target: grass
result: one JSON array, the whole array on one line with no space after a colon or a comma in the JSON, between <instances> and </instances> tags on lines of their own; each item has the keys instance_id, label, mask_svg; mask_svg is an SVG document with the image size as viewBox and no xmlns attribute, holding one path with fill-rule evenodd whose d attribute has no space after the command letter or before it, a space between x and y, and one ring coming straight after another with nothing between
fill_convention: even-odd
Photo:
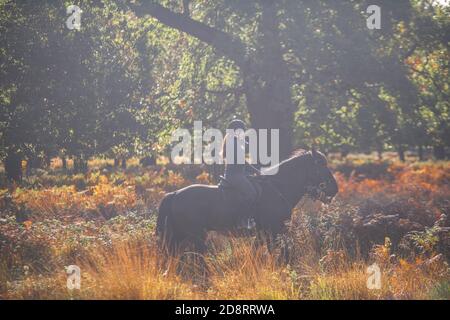
<instances>
[{"instance_id":1,"label":"grass","mask_svg":"<svg viewBox=\"0 0 450 320\"><path fill-rule=\"evenodd\" d=\"M111 165L106 161L93 161L94 168L88 174L74 177L53 169L30 178L20 189L0 191L0 298L7 299L450 299L449 247L447 225L439 225L449 213L450 177L450 163L391 163L379 165L356 160L337 173L341 191L335 202L327 207L305 199L295 210L287 235L280 237L276 251L269 252L266 245L255 246L255 239L211 234L208 241L208 252L202 259L191 253L172 258L165 257L157 248L153 234L158 202L165 192L195 182L210 182L210 176L204 171L193 180L184 178L193 174L171 170L164 166L145 170L135 166L125 171L117 170L105 171L102 166ZM81 268L81 290L67 290L66 266L75 264ZM375 262L381 269L381 290L370 290L367 286L367 268ZM395 224L370 230L371 223L383 216L400 216ZM289 260L285 262L279 257L282 246L289 249ZM360 169L358 174L345 172L350 165ZM340 162L334 167L339 170Z\"/></svg>"}]
</instances>

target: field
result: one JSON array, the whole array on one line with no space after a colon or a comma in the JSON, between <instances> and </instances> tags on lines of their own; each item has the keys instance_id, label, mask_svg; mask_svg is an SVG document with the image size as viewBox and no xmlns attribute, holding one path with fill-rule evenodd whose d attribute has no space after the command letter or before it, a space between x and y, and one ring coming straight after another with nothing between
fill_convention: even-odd
<instances>
[{"instance_id":1,"label":"field","mask_svg":"<svg viewBox=\"0 0 450 320\"><path fill-rule=\"evenodd\" d=\"M337 157L330 160L341 190L333 203L327 206L305 198L296 208L289 226L289 233L279 239L277 248L287 248L290 254L288 263L279 260L279 250L269 253L266 246L256 246L254 237L240 238L217 234L210 234L204 266L193 253L167 260L157 249L154 229L159 201L165 193L194 182L211 183L209 172L192 167L175 167L165 164L142 169L136 160L129 161L127 170L116 169L108 160L90 160L88 173L75 175L61 170L61 163L55 159L48 170L36 170L20 187L0 189L0 299L450 299L450 162L398 162L391 160L377 161L370 157L350 156L344 160ZM81 289L68 290L66 268L70 265L78 265L81 271ZM369 289L367 268L375 263L381 270L381 289Z\"/></svg>"}]
</instances>

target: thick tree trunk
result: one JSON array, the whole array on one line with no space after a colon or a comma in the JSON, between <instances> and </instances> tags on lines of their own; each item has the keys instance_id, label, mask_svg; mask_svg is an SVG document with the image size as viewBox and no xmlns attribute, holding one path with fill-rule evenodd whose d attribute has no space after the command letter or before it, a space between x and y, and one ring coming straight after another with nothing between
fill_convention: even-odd
<instances>
[{"instance_id":1,"label":"thick tree trunk","mask_svg":"<svg viewBox=\"0 0 450 320\"><path fill-rule=\"evenodd\" d=\"M286 159L292 151L292 123L293 113L286 110L285 106L274 99L264 99L265 94L264 90L258 98L249 93L247 96L247 102L253 128L258 129L268 129L268 138L267 138L269 154L273 148L270 144L270 130L275 129L279 130L279 154L280 160ZM273 92L279 97L284 93ZM281 108L277 111L275 108Z\"/></svg>"},{"instance_id":2,"label":"thick tree trunk","mask_svg":"<svg viewBox=\"0 0 450 320\"><path fill-rule=\"evenodd\" d=\"M262 34L261 41L262 52L258 55L253 63L243 70L245 91L248 109L250 114L253 127L259 129L279 129L279 144L280 160L287 158L292 151L292 129L294 110L291 94L291 81L288 68L283 58L281 44L279 36L276 2L261 2L262 8L262 13L260 27Z\"/></svg>"},{"instance_id":3,"label":"thick tree trunk","mask_svg":"<svg viewBox=\"0 0 450 320\"><path fill-rule=\"evenodd\" d=\"M4 165L7 179L11 182L21 182L22 178L22 158L20 154L16 152L11 151L10 153L9 151L4 162Z\"/></svg>"}]
</instances>

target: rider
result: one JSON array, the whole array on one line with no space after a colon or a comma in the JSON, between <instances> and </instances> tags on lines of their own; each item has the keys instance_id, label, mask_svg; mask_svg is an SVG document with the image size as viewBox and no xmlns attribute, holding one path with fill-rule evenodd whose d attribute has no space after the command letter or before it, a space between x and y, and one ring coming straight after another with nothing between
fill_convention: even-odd
<instances>
[{"instance_id":1,"label":"rider","mask_svg":"<svg viewBox=\"0 0 450 320\"><path fill-rule=\"evenodd\" d=\"M256 201L257 193L253 185L249 180L246 174L247 165L244 158L244 163L239 163L238 151L245 157L246 143L244 134L246 129L244 121L237 119L233 119L227 127L227 134L225 135L222 152L225 162L224 180L233 188L237 190L241 196L240 198L246 203L252 204ZM230 147L234 147L234 153L233 151L234 158L232 162L228 163L226 155ZM229 140L233 138L233 142Z\"/></svg>"}]
</instances>

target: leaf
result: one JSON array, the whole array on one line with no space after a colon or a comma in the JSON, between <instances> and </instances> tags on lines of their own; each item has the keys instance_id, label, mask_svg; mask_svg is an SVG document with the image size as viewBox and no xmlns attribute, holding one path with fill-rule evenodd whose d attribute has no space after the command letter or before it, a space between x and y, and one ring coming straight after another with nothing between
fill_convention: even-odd
<instances>
[{"instance_id":1,"label":"leaf","mask_svg":"<svg viewBox=\"0 0 450 320\"><path fill-rule=\"evenodd\" d=\"M23 223L26 229L26 230L30 230L31 226L32 226L33 222L29 220L25 221Z\"/></svg>"}]
</instances>

